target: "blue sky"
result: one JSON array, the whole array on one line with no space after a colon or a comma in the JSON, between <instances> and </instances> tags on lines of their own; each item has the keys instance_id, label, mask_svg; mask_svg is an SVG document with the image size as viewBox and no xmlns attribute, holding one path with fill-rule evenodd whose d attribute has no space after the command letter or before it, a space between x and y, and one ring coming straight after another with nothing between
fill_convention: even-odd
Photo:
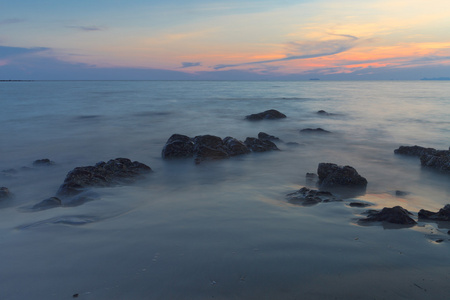
<instances>
[{"instance_id":1,"label":"blue sky","mask_svg":"<svg viewBox=\"0 0 450 300\"><path fill-rule=\"evenodd\" d=\"M38 1L18 0L0 4L0 79L148 79L227 80L252 79L305 80L312 77L334 80L407 79L419 79L423 77L450 77L450 0L437 0L431 3L423 0L377 0L357 1L353 0L285 1L145 1Z\"/></svg>"}]
</instances>

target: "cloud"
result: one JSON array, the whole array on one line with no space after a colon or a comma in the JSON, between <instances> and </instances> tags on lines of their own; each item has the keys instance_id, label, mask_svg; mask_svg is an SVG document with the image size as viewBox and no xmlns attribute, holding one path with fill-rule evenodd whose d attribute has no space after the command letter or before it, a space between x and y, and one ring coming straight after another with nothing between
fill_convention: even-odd
<instances>
[{"instance_id":1,"label":"cloud","mask_svg":"<svg viewBox=\"0 0 450 300\"><path fill-rule=\"evenodd\" d=\"M82 31L100 31L104 30L104 28L96 26L66 26L67 28L76 29Z\"/></svg>"},{"instance_id":2,"label":"cloud","mask_svg":"<svg viewBox=\"0 0 450 300\"><path fill-rule=\"evenodd\" d=\"M11 57L27 55L31 55L43 52L50 50L50 48L41 47L37 47L27 48L18 47L0 46L0 59L11 58Z\"/></svg>"},{"instance_id":3,"label":"cloud","mask_svg":"<svg viewBox=\"0 0 450 300\"><path fill-rule=\"evenodd\" d=\"M10 18L8 19L4 19L0 20L0 25L6 25L11 24L24 22L25 21L24 19L14 18Z\"/></svg>"},{"instance_id":4,"label":"cloud","mask_svg":"<svg viewBox=\"0 0 450 300\"><path fill-rule=\"evenodd\" d=\"M284 58L270 60L258 61L235 64L221 64L214 66L215 70L226 68L257 64L278 62L285 61L314 58L333 55L344 52L354 47L358 37L342 34L329 34L336 36L342 37L345 39L336 39L321 41L291 42L287 44L289 52Z\"/></svg>"},{"instance_id":5,"label":"cloud","mask_svg":"<svg viewBox=\"0 0 450 300\"><path fill-rule=\"evenodd\" d=\"M182 64L181 68L187 68L192 67L201 66L201 62L182 62Z\"/></svg>"}]
</instances>

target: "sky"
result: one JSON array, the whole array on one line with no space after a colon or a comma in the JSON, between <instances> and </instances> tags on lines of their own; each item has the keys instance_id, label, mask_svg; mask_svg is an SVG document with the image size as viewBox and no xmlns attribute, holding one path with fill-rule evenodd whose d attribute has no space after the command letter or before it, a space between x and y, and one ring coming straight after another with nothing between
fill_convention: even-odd
<instances>
[{"instance_id":1,"label":"sky","mask_svg":"<svg viewBox=\"0 0 450 300\"><path fill-rule=\"evenodd\" d=\"M20 0L12 1L0 0L0 80L34 79L39 80L305 80L313 78L328 80L414 80L425 78L450 77L450 0L313 0L281 0L275 1L257 0L168 0L162 1L146 0L65 0Z\"/></svg>"}]
</instances>

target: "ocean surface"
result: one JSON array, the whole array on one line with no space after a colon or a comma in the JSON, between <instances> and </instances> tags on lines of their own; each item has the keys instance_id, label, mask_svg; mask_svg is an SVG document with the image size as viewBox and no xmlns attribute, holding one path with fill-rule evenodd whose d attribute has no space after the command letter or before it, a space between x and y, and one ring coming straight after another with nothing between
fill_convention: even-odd
<instances>
[{"instance_id":1,"label":"ocean surface","mask_svg":"<svg viewBox=\"0 0 450 300\"><path fill-rule=\"evenodd\" d=\"M31 82L0 82L0 185L8 188L14 196L0 203L0 299L193 299L426 299L445 299L450 291L450 240L448 224L422 223L410 228L391 228L377 224L362 227L357 221L367 209L349 207L351 201L369 202L372 210L399 205L416 214L422 208L435 211L450 202L450 176L421 168L419 158L395 155L393 150L402 145L417 145L447 150L450 145L450 81L305 82L185 81L36 81ZM132 185L91 189L99 198L79 206L30 211L29 207L55 194L68 172L77 166L86 166L123 156L147 164L154 172ZM260 131L281 138L277 145L281 151L250 154L196 165L192 159L164 161L160 152L171 134L231 136L241 140L257 136ZM315 173L321 161L353 166L368 182L366 193L342 201L306 207L289 203L284 196L303 187L316 188L304 175ZM287 115L284 120L245 121L245 116L274 108ZM33 167L33 161L46 158L55 161L53 166ZM301 129L321 127L331 134L304 134ZM316 114L320 110L326 110L330 115ZM396 191L404 191L406 195L396 196Z\"/></svg>"}]
</instances>

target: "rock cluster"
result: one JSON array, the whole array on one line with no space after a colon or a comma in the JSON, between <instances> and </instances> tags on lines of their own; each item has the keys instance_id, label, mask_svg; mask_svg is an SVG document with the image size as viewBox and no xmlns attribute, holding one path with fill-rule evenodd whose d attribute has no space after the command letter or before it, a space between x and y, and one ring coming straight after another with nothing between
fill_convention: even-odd
<instances>
[{"instance_id":1,"label":"rock cluster","mask_svg":"<svg viewBox=\"0 0 450 300\"><path fill-rule=\"evenodd\" d=\"M447 204L437 212L432 212L427 210L421 209L418 214L419 220L424 220L443 221L450 221L450 204Z\"/></svg>"},{"instance_id":2,"label":"rock cluster","mask_svg":"<svg viewBox=\"0 0 450 300\"><path fill-rule=\"evenodd\" d=\"M315 190L304 187L299 190L295 192L287 194L286 197L288 201L294 204L299 204L305 206L309 206L317 204L322 202L326 202L343 201L335 197L331 192Z\"/></svg>"},{"instance_id":3,"label":"rock cluster","mask_svg":"<svg viewBox=\"0 0 450 300\"><path fill-rule=\"evenodd\" d=\"M277 146L274 143L267 139L261 139L248 137L244 142L241 141L232 137L227 137L223 139L217 136L209 135L203 135L192 138L184 135L174 134L168 140L162 150L162 158L167 159L185 158L194 157L196 163L199 163L205 160L213 160L227 158L233 156L245 154L252 152L262 152L274 150L279 150Z\"/></svg>"},{"instance_id":4,"label":"rock cluster","mask_svg":"<svg viewBox=\"0 0 450 300\"><path fill-rule=\"evenodd\" d=\"M415 146L401 146L397 149L395 149L393 153L398 154L412 156L416 156L420 158L421 166L430 168L446 173L450 173L450 150L437 150L433 148L425 148L417 145Z\"/></svg>"},{"instance_id":5,"label":"rock cluster","mask_svg":"<svg viewBox=\"0 0 450 300\"><path fill-rule=\"evenodd\" d=\"M319 163L317 173L319 177L319 186L322 188L336 188L340 187L361 188L365 188L367 184L367 180L359 174L353 167L349 166L339 166L333 163Z\"/></svg>"},{"instance_id":6,"label":"rock cluster","mask_svg":"<svg viewBox=\"0 0 450 300\"><path fill-rule=\"evenodd\" d=\"M286 115L274 109L271 109L260 113L248 115L245 117L247 120L254 121L267 119L270 120L277 119L286 118Z\"/></svg>"}]
</instances>

